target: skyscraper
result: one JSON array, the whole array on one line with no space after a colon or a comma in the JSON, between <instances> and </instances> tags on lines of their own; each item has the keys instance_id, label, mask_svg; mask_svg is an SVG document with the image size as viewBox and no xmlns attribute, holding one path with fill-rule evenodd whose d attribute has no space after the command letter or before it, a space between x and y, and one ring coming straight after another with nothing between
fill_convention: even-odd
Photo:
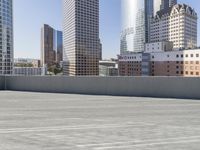
<instances>
[{"instance_id":1,"label":"skyscraper","mask_svg":"<svg viewBox=\"0 0 200 150\"><path fill-rule=\"evenodd\" d=\"M145 9L145 0L123 0L122 3L122 25L121 44L121 54L133 52L140 52L144 50L144 44L146 39L145 18L146 20L145 14L146 16Z\"/></svg>"},{"instance_id":2,"label":"skyscraper","mask_svg":"<svg viewBox=\"0 0 200 150\"><path fill-rule=\"evenodd\" d=\"M153 15L153 0L145 0L145 29L146 33L145 38L146 36L145 40L145 44L146 43L150 41L149 37L150 39L150 20L151 22L150 18L151 19Z\"/></svg>"},{"instance_id":3,"label":"skyscraper","mask_svg":"<svg viewBox=\"0 0 200 150\"><path fill-rule=\"evenodd\" d=\"M0 75L7 74L12 74L13 70L13 63L14 59L13 52L13 4L12 0L1 0L0 3Z\"/></svg>"},{"instance_id":4,"label":"skyscraper","mask_svg":"<svg viewBox=\"0 0 200 150\"><path fill-rule=\"evenodd\" d=\"M55 64L59 64L62 59L63 44L62 39L62 32L54 29L48 25L46 24L45 23L41 30L41 64L42 66L47 65L49 67Z\"/></svg>"},{"instance_id":5,"label":"skyscraper","mask_svg":"<svg viewBox=\"0 0 200 150\"><path fill-rule=\"evenodd\" d=\"M64 12L64 22L63 26L64 30L64 63L65 61L64 73L65 75L76 76L95 75L93 76L99 75L100 44L99 35L99 0L63 0Z\"/></svg>"},{"instance_id":6,"label":"skyscraper","mask_svg":"<svg viewBox=\"0 0 200 150\"><path fill-rule=\"evenodd\" d=\"M164 11L168 11L169 9L169 0L154 0L154 16L155 16L157 12L161 10Z\"/></svg>"},{"instance_id":7,"label":"skyscraper","mask_svg":"<svg viewBox=\"0 0 200 150\"><path fill-rule=\"evenodd\" d=\"M154 0L153 4L154 2L154 7L153 5L154 9L153 7L154 11L154 17L158 11L162 10L163 11L164 9L165 12L170 10L169 9L169 8L177 4L177 0Z\"/></svg>"},{"instance_id":8,"label":"skyscraper","mask_svg":"<svg viewBox=\"0 0 200 150\"><path fill-rule=\"evenodd\" d=\"M173 7L172 6L177 4L177 0L169 0L169 7Z\"/></svg>"},{"instance_id":9,"label":"skyscraper","mask_svg":"<svg viewBox=\"0 0 200 150\"><path fill-rule=\"evenodd\" d=\"M54 41L55 39L54 44L54 49L56 53L56 62L58 63L62 61L63 61L63 32L61 31L54 30Z\"/></svg>"}]
</instances>

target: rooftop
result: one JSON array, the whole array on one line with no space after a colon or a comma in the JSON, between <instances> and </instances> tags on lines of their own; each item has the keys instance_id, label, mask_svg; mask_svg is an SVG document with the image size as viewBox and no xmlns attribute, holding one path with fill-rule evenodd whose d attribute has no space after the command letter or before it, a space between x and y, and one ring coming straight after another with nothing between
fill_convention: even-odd
<instances>
[{"instance_id":1,"label":"rooftop","mask_svg":"<svg viewBox=\"0 0 200 150\"><path fill-rule=\"evenodd\" d=\"M127 97L100 96L56 94L20 92L8 91L0 91L0 149L5 150L78 150L131 150L135 149L140 150L157 150L164 149L168 150L181 149L181 150L196 149L200 146L200 101L194 100L167 99L151 98Z\"/></svg>"}]
</instances>

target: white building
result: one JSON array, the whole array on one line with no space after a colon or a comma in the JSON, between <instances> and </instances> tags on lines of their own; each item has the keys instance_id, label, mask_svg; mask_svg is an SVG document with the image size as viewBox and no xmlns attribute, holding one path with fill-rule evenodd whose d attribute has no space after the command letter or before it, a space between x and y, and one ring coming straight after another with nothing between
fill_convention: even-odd
<instances>
[{"instance_id":1,"label":"white building","mask_svg":"<svg viewBox=\"0 0 200 150\"><path fill-rule=\"evenodd\" d=\"M108 60L103 60L99 62L99 75L102 76L118 76L119 72L118 74L118 63L116 61Z\"/></svg>"},{"instance_id":2,"label":"white building","mask_svg":"<svg viewBox=\"0 0 200 150\"><path fill-rule=\"evenodd\" d=\"M160 52L168 51L172 51L173 47L173 42L163 41L162 42L148 43L145 44L145 53Z\"/></svg>"},{"instance_id":3,"label":"white building","mask_svg":"<svg viewBox=\"0 0 200 150\"><path fill-rule=\"evenodd\" d=\"M47 73L47 67L37 67L39 68L33 67L14 67L13 72L14 75L25 76L37 76L46 75Z\"/></svg>"},{"instance_id":4,"label":"white building","mask_svg":"<svg viewBox=\"0 0 200 150\"><path fill-rule=\"evenodd\" d=\"M166 13L165 11L161 11L157 12L157 15L153 18L152 18L150 26L150 42L170 41L174 43L173 44L174 49L181 49L196 48L197 46L197 13L190 6L183 4L176 4Z\"/></svg>"}]
</instances>

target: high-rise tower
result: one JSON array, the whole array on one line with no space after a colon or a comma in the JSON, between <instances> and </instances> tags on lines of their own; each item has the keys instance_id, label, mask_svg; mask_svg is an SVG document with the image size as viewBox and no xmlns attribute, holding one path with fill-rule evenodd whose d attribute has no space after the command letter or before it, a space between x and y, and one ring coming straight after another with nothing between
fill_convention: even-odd
<instances>
[{"instance_id":1,"label":"high-rise tower","mask_svg":"<svg viewBox=\"0 0 200 150\"><path fill-rule=\"evenodd\" d=\"M177 0L169 0L169 7L171 7L177 4Z\"/></svg>"},{"instance_id":2,"label":"high-rise tower","mask_svg":"<svg viewBox=\"0 0 200 150\"><path fill-rule=\"evenodd\" d=\"M144 50L144 44L146 40L146 26L145 22L147 18L144 16L146 15L145 10L145 0L123 0L122 3L122 24L121 43L121 54L124 54L134 52L140 52Z\"/></svg>"},{"instance_id":3,"label":"high-rise tower","mask_svg":"<svg viewBox=\"0 0 200 150\"><path fill-rule=\"evenodd\" d=\"M150 19L153 15L153 9L154 5L153 0L123 0L122 3L122 27L121 40L121 44L120 48L121 54L125 54L137 52L142 52L144 49L144 43L148 42L149 40L150 20Z\"/></svg>"},{"instance_id":4,"label":"high-rise tower","mask_svg":"<svg viewBox=\"0 0 200 150\"><path fill-rule=\"evenodd\" d=\"M63 26L64 36L64 74L72 76L95 76L99 75L100 44L99 35L99 0L63 0L64 12L64 22Z\"/></svg>"},{"instance_id":5,"label":"high-rise tower","mask_svg":"<svg viewBox=\"0 0 200 150\"><path fill-rule=\"evenodd\" d=\"M47 67L49 67L53 65L58 64L62 61L63 49L63 38L62 31L58 31L53 28L50 26L46 24L45 23L41 29L41 64L42 66L47 65Z\"/></svg>"},{"instance_id":6,"label":"high-rise tower","mask_svg":"<svg viewBox=\"0 0 200 150\"><path fill-rule=\"evenodd\" d=\"M154 5L153 8L154 6L153 10L154 8L154 17L158 11L162 10L163 11L164 10L166 12L170 10L169 8L177 4L177 0L153 0L154 2L153 1Z\"/></svg>"},{"instance_id":7,"label":"high-rise tower","mask_svg":"<svg viewBox=\"0 0 200 150\"><path fill-rule=\"evenodd\" d=\"M153 0L145 0L145 29L146 33L145 38L145 43L149 42L150 41L149 37L150 39L150 20L151 22L150 18L151 19L153 15Z\"/></svg>"},{"instance_id":8,"label":"high-rise tower","mask_svg":"<svg viewBox=\"0 0 200 150\"><path fill-rule=\"evenodd\" d=\"M13 70L13 49L13 4L12 0L0 0L0 75L8 74L12 74Z\"/></svg>"},{"instance_id":9,"label":"high-rise tower","mask_svg":"<svg viewBox=\"0 0 200 150\"><path fill-rule=\"evenodd\" d=\"M169 9L169 0L154 0L153 4L154 2L154 7L153 5L154 9L153 7L154 11L154 17L158 11L163 10L161 11L165 10L163 11L168 11Z\"/></svg>"}]
</instances>

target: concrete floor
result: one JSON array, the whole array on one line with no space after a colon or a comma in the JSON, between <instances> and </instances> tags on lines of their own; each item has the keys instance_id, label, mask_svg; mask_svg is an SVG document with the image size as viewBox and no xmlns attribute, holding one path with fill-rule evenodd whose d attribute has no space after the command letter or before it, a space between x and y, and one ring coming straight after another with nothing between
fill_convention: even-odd
<instances>
[{"instance_id":1,"label":"concrete floor","mask_svg":"<svg viewBox=\"0 0 200 150\"><path fill-rule=\"evenodd\" d=\"M200 101L187 100L165 99L146 98L126 97L98 96L74 95L38 93L13 92L7 91L0 91L0 150L199 150L200 144Z\"/></svg>"}]
</instances>

